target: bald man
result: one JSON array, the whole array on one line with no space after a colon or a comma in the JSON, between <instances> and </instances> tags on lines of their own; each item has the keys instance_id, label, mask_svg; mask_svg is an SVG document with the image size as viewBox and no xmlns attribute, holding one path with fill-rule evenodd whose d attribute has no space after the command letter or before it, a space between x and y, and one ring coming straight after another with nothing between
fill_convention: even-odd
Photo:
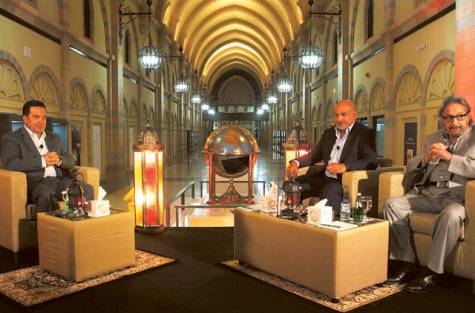
<instances>
[{"instance_id":1,"label":"bald man","mask_svg":"<svg viewBox=\"0 0 475 313\"><path fill-rule=\"evenodd\" d=\"M374 131L360 123L356 122L357 114L355 106L353 102L349 100L340 100L334 108L335 125L325 130L318 144L314 147L310 153L302 157L292 160L287 167L287 173L288 177L295 177L299 167L311 166L310 167L306 174L295 178L302 185L302 199L314 196L328 200L328 205L332 206L338 216L343 195L343 191L341 181L343 172L354 170L374 169L376 164L376 157L374 137ZM324 166L312 166L322 161Z\"/></svg>"}]
</instances>

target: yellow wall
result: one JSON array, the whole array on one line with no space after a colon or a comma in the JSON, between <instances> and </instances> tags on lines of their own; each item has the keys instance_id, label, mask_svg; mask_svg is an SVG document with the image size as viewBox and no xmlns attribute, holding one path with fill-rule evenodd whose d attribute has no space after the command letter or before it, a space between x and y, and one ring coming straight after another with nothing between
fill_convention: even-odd
<instances>
[{"instance_id":1,"label":"yellow wall","mask_svg":"<svg viewBox=\"0 0 475 313\"><path fill-rule=\"evenodd\" d=\"M126 100L129 107L131 103L131 99L134 98L137 105L137 108L140 109L140 105L138 102L138 88L137 84L134 83L128 79L124 78L124 97Z\"/></svg>"},{"instance_id":2,"label":"yellow wall","mask_svg":"<svg viewBox=\"0 0 475 313\"><path fill-rule=\"evenodd\" d=\"M30 78L31 74L36 67L43 64L48 66L59 80L61 64L60 51L60 45L35 33L28 29L1 16L0 17L0 29L4 38L21 38L21 40L0 40L0 50L5 50L15 57L20 64L25 74L27 80ZM31 57L26 57L24 54L24 47L28 47L31 48Z\"/></svg>"},{"instance_id":3,"label":"yellow wall","mask_svg":"<svg viewBox=\"0 0 475 313\"><path fill-rule=\"evenodd\" d=\"M395 82L402 68L408 64L414 65L419 71L422 80L433 58L441 51L445 49L455 50L455 12L453 11L413 34L405 38L394 45L394 82ZM421 45L422 44L426 44L426 48L416 51L416 46ZM441 36L441 30L443 30L443 36Z\"/></svg>"},{"instance_id":4,"label":"yellow wall","mask_svg":"<svg viewBox=\"0 0 475 313\"><path fill-rule=\"evenodd\" d=\"M395 1L395 24L397 25L403 22L414 14L414 1L416 0L398 0L400 1Z\"/></svg>"},{"instance_id":5,"label":"yellow wall","mask_svg":"<svg viewBox=\"0 0 475 313\"><path fill-rule=\"evenodd\" d=\"M90 95L92 88L98 83L106 92L107 88L107 69L91 60L81 56L74 52L70 51L70 76L72 80L75 77L80 77L85 83L88 89L87 91ZM107 93L105 96L107 97Z\"/></svg>"},{"instance_id":6,"label":"yellow wall","mask_svg":"<svg viewBox=\"0 0 475 313\"><path fill-rule=\"evenodd\" d=\"M69 4L70 12L77 12L74 14L69 14L69 22L72 33L77 36L81 38L85 37L84 36L83 11L83 1L73 0L75 1L70 1Z\"/></svg>"},{"instance_id":7,"label":"yellow wall","mask_svg":"<svg viewBox=\"0 0 475 313\"><path fill-rule=\"evenodd\" d=\"M43 1L37 1L39 2L38 7L39 12L41 17L51 23L59 25L60 24L59 15L58 1L47 1L41 0Z\"/></svg>"},{"instance_id":8,"label":"yellow wall","mask_svg":"<svg viewBox=\"0 0 475 313\"><path fill-rule=\"evenodd\" d=\"M93 36L94 34L93 40L95 48L104 53L106 53L106 43L105 36L104 19L101 8L99 0L94 0L96 1L92 1L93 5L94 18L93 21Z\"/></svg>"}]
</instances>

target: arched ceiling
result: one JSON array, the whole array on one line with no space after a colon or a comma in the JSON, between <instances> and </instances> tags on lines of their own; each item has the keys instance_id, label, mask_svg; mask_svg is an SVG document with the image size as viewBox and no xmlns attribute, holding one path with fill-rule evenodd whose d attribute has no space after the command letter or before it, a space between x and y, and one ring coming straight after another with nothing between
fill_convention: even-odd
<instances>
[{"instance_id":1,"label":"arched ceiling","mask_svg":"<svg viewBox=\"0 0 475 313\"><path fill-rule=\"evenodd\" d=\"M299 30L308 9L307 0L297 0L167 0L163 18L163 22L176 42L183 47L185 56L201 76L204 83L212 89L214 84L229 71L241 71L249 74L253 77L263 86L274 68L281 62L283 55L283 47L292 41Z\"/></svg>"}]
</instances>

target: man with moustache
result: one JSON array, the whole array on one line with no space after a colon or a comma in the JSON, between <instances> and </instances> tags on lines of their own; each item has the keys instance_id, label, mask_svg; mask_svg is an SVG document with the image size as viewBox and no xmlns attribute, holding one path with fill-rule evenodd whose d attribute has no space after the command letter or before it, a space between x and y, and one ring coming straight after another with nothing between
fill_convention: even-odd
<instances>
[{"instance_id":1,"label":"man with moustache","mask_svg":"<svg viewBox=\"0 0 475 313\"><path fill-rule=\"evenodd\" d=\"M63 170L71 170L74 166L74 162L70 154L65 150L60 141L59 137L55 134L45 130L47 117L45 104L38 100L28 100L23 107L23 122L24 126L16 131L5 134L2 138L1 145L1 158L6 170L25 172L27 180L27 188L29 203L33 203L37 205L36 212L54 210L57 206L57 201L60 196L62 191L67 189L72 182L72 179L64 176ZM87 201L93 199L93 191L92 186L84 183L79 183L83 189Z\"/></svg>"},{"instance_id":2,"label":"man with moustache","mask_svg":"<svg viewBox=\"0 0 475 313\"><path fill-rule=\"evenodd\" d=\"M374 143L374 132L362 124L356 121L357 115L356 109L354 103L350 100L341 100L336 105L334 111L335 125L325 130L318 144L306 155L291 161L287 168L287 176L290 178L297 176L298 168L309 166L308 172L304 175L296 177L296 181L301 184L303 199L314 196L328 200L328 205L332 206L337 216L340 210L340 206L343 196L343 190L341 182L342 174L347 171L354 170L362 170L375 168L376 160L376 155ZM310 166L320 162L323 161L324 166Z\"/></svg>"},{"instance_id":3,"label":"man with moustache","mask_svg":"<svg viewBox=\"0 0 475 313\"><path fill-rule=\"evenodd\" d=\"M415 277L405 288L409 292L424 292L436 284L437 276L444 272L444 262L446 258L456 245L465 216L465 186L468 181L475 178L475 129L472 123L470 106L464 98L456 96L451 96L445 99L439 111L439 116L443 123L443 128L437 132L428 136L424 150L421 154L408 161L406 171L409 173L415 171L423 171L423 178L415 184L415 188L402 197L391 198L386 201L383 214L390 224L390 235L389 248L392 271L387 282L392 283L408 282ZM411 242L412 236L408 217L413 212L426 212L439 214L432 227L432 239L427 266L422 268L416 276L414 264L418 261Z\"/></svg>"}]
</instances>

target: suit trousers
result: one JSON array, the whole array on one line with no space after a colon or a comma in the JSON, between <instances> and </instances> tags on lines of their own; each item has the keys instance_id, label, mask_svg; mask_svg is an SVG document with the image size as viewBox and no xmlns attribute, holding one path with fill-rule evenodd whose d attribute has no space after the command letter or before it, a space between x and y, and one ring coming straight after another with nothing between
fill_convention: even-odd
<instances>
[{"instance_id":1,"label":"suit trousers","mask_svg":"<svg viewBox=\"0 0 475 313\"><path fill-rule=\"evenodd\" d=\"M427 267L433 271L440 274L444 272L444 262L449 253L453 250L457 242L465 216L464 198L453 193L451 193L449 188L443 189L433 186L423 188L420 194L413 193L409 193L403 196L388 199L385 203L384 210L384 217L390 222L389 253L390 259L400 260L412 263L417 263L416 254L413 247L412 234L410 227L409 215L413 212L423 212L439 214L432 226L432 242Z\"/></svg>"},{"instance_id":2,"label":"suit trousers","mask_svg":"<svg viewBox=\"0 0 475 313\"><path fill-rule=\"evenodd\" d=\"M61 197L61 192L67 189L72 183L72 179L67 177L45 177L41 182L28 187L29 200L37 206L35 211L39 212L55 210L58 206L57 202ZM92 200L94 195L92 186L85 183L79 182L84 191L84 195L87 201Z\"/></svg>"},{"instance_id":3,"label":"suit trousers","mask_svg":"<svg viewBox=\"0 0 475 313\"><path fill-rule=\"evenodd\" d=\"M322 172L315 175L304 175L298 176L295 180L301 184L302 191L301 194L302 199L313 197L318 197L321 199L328 199L327 205L332 206L333 210L335 214L339 214L340 210L341 203L343 196L343 190L342 186L341 181L335 178L328 177Z\"/></svg>"}]
</instances>

